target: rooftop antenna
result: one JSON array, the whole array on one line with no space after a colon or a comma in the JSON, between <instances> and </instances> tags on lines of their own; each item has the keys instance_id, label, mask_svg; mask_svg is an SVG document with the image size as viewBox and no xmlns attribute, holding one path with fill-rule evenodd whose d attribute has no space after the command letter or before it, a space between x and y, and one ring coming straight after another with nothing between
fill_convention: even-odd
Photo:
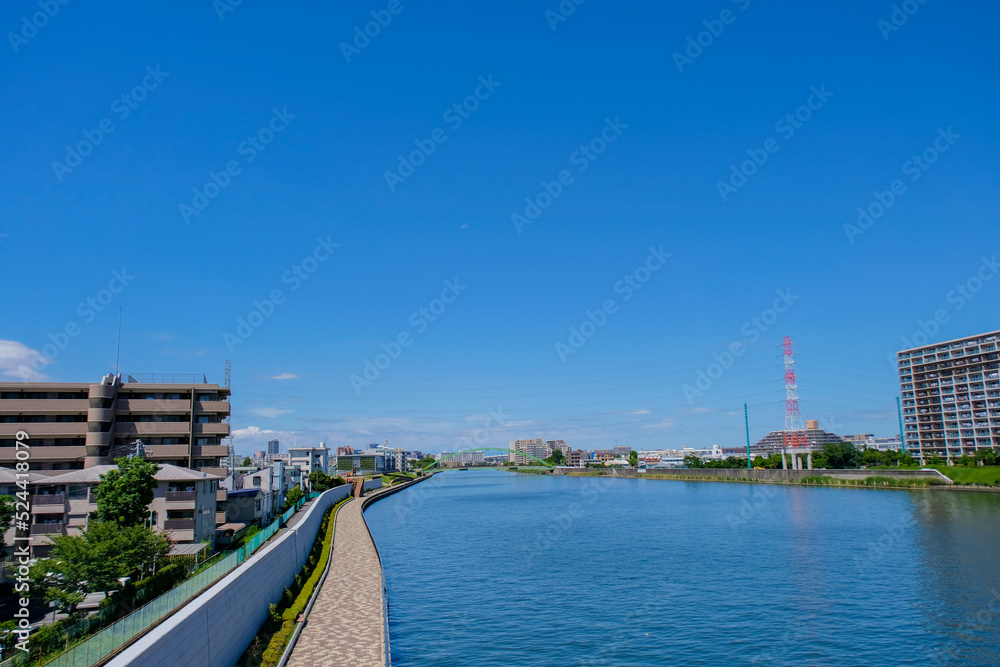
<instances>
[{"instance_id":1,"label":"rooftop antenna","mask_svg":"<svg viewBox=\"0 0 1000 667\"><path fill-rule=\"evenodd\" d=\"M118 328L118 334L116 356L116 375L120 375L120 364L119 366L120 357L121 327L122 323L122 307L120 307L119 319Z\"/></svg>"}]
</instances>

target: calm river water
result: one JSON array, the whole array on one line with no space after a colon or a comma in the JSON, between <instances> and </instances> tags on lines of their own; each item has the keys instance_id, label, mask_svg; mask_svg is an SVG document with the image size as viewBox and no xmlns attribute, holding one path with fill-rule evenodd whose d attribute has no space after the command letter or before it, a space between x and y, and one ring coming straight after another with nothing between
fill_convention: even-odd
<instances>
[{"instance_id":1,"label":"calm river water","mask_svg":"<svg viewBox=\"0 0 1000 667\"><path fill-rule=\"evenodd\" d=\"M383 560L389 594L393 667L418 666L607 665L1000 665L1000 494L892 491L521 475L487 470L446 472L373 505L366 514Z\"/></svg>"}]
</instances>

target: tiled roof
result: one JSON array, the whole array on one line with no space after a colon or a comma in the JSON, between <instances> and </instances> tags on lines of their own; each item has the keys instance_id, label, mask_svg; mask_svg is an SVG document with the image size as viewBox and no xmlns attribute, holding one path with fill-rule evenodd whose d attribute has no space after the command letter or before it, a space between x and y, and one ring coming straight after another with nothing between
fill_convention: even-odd
<instances>
[{"instance_id":1,"label":"tiled roof","mask_svg":"<svg viewBox=\"0 0 1000 667\"><path fill-rule=\"evenodd\" d=\"M63 474L31 481L35 484L58 485L65 484L96 484L100 482L100 476L114 469L118 469L116 465L100 465L92 467L68 472ZM222 477L168 464L158 464L160 469L154 476L157 481L185 481L208 480L220 480Z\"/></svg>"}]
</instances>

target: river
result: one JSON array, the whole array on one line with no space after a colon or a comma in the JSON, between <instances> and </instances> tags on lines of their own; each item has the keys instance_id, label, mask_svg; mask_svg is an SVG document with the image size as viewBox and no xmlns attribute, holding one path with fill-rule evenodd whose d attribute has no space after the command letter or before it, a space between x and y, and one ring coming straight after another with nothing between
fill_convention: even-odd
<instances>
[{"instance_id":1,"label":"river","mask_svg":"<svg viewBox=\"0 0 1000 667\"><path fill-rule=\"evenodd\" d=\"M898 491L555 476L476 470L445 472L372 505L365 513L383 560L387 590L393 667L421 666L604 665L1000 665L1000 494L935 491Z\"/></svg>"}]
</instances>

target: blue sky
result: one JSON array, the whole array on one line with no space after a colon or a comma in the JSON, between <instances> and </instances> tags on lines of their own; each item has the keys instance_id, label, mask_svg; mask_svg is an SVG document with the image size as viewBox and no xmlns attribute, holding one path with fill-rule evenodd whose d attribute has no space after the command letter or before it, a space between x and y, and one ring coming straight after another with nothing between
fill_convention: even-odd
<instances>
[{"instance_id":1,"label":"blue sky","mask_svg":"<svg viewBox=\"0 0 1000 667\"><path fill-rule=\"evenodd\" d=\"M253 451L265 441L362 445L378 441L434 452L469 444L501 446L518 437L563 438L577 447L743 445L743 402L749 403L753 440L784 424L782 336L796 343L802 413L841 433L896 434L896 377L887 357L925 327L932 342L996 329L1000 280L992 280L998 243L997 7L967 2L894 5L856 2L812 6L744 0L661 4L590 2L549 1L501 3L343 1L335 7L213 2L142 8L126 3L46 5L19 0L2 8L0 103L7 131L0 153L0 253L7 275L0 340L0 376L91 382L114 368L118 310L123 309L121 368L124 372L202 373L220 382L225 359L233 361L233 425L238 451ZM729 364L725 352L738 342L744 351ZM858 227L859 207L874 215Z\"/></svg>"}]
</instances>

